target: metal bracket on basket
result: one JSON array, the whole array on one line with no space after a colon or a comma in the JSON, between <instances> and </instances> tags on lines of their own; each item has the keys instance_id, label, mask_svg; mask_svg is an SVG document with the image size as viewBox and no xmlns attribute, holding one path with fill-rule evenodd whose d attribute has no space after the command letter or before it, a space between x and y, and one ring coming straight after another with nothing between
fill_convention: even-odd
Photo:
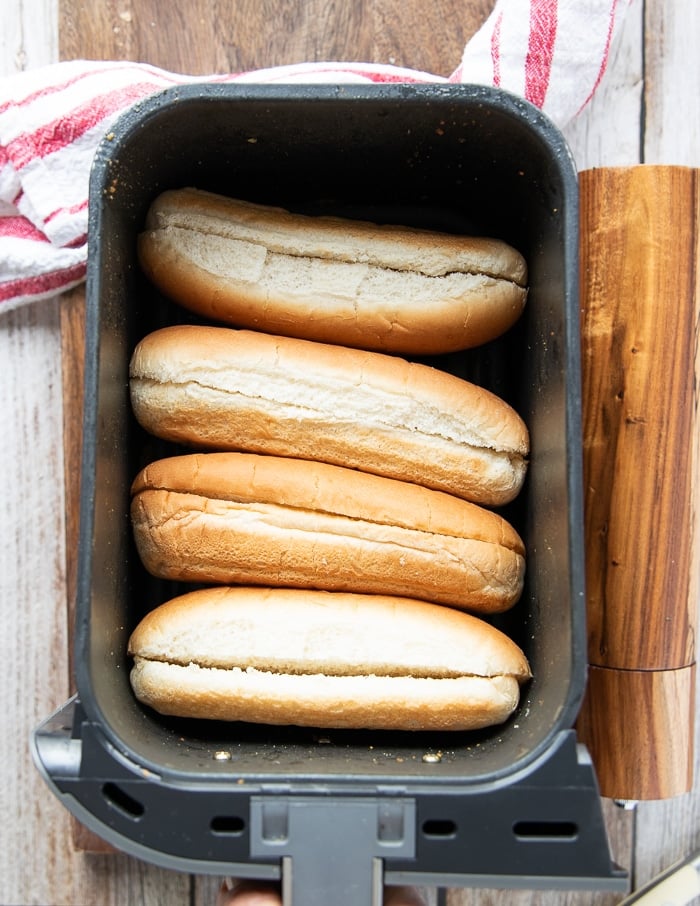
<instances>
[{"instance_id":1,"label":"metal bracket on basket","mask_svg":"<svg viewBox=\"0 0 700 906\"><path fill-rule=\"evenodd\" d=\"M256 796L251 798L251 859L282 859L283 906L326 906L331 902L340 906L356 906L361 903L379 906L382 902L383 858L414 858L416 843L416 801L405 797L380 800L369 798L292 797L287 799Z\"/></svg>"},{"instance_id":2,"label":"metal bracket on basket","mask_svg":"<svg viewBox=\"0 0 700 906\"><path fill-rule=\"evenodd\" d=\"M242 782L234 775L183 784L152 772L112 746L99 726L86 718L78 700L72 699L34 730L31 747L36 765L52 791L82 823L118 849L168 869L283 882L284 906L381 905L383 884L459 887L627 891L627 873L612 862L592 763L572 730L561 733L535 764L508 783L465 787L412 785L357 788L353 783L333 788L310 781L301 785Z\"/></svg>"}]
</instances>

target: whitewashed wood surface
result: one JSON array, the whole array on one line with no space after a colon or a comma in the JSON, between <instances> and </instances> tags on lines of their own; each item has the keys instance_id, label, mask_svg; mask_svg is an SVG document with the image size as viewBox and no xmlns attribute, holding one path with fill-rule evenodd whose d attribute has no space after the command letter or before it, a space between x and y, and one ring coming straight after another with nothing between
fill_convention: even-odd
<instances>
[{"instance_id":1,"label":"whitewashed wood surface","mask_svg":"<svg viewBox=\"0 0 700 906\"><path fill-rule=\"evenodd\" d=\"M52 300L0 316L0 397L2 417L0 436L0 491L4 505L0 551L1 664L0 699L5 727L0 743L0 906L47 904L54 906L174 906L213 906L217 882L158 869L122 855L88 855L72 852L67 813L47 791L30 760L29 741L32 728L68 697L67 628L59 604L65 597L61 357L58 310L61 300ZM635 0L626 15L624 31L615 44L608 70L592 103L566 133L579 168L633 164L641 162L700 166L700 4L695 0ZM620 829L621 850L616 854L637 887L700 844L700 766L693 792L669 801L640 803L635 812L622 813L614 804L604 803L612 829ZM0 76L56 60L57 51L55 0L2 0L0 7ZM600 906L618 901L618 895L545 892L460 891L449 894L451 906L499 906L503 904L565 904L569 906ZM700 765L700 737L695 749Z\"/></svg>"}]
</instances>

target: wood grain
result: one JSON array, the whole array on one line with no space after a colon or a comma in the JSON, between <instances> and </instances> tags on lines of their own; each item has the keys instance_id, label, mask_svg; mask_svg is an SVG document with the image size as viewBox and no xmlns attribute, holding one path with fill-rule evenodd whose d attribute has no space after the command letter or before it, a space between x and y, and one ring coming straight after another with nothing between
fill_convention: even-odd
<instances>
[{"instance_id":1,"label":"wood grain","mask_svg":"<svg viewBox=\"0 0 700 906\"><path fill-rule=\"evenodd\" d=\"M700 167L700 95L695 88L700 82L700 55L686 50L700 30L700 4L679 2L670 3L655 1L644 3L644 62L643 99L644 103L642 160L646 162ZM696 670L695 775L693 792L666 800L646 801L638 803L633 861L630 865L636 885L640 886L700 845L700 720L697 715L697 704L700 700L700 670ZM699 462L696 437L696 476L700 475ZM698 562L700 555L695 552L693 561Z\"/></svg>"},{"instance_id":2,"label":"wood grain","mask_svg":"<svg viewBox=\"0 0 700 906\"><path fill-rule=\"evenodd\" d=\"M692 787L694 755L693 733L695 710L695 665L674 670L621 670L597 667L590 667L586 697L577 726L579 737L588 747L594 762L602 795L620 800L663 799L688 793Z\"/></svg>"},{"instance_id":3,"label":"wood grain","mask_svg":"<svg viewBox=\"0 0 700 906\"><path fill-rule=\"evenodd\" d=\"M170 70L195 74L234 72L307 61L335 60L389 63L447 76L458 67L465 43L493 10L494 0L461 3L456 0L435 0L426 4L401 0L356 0L350 3L339 0L290 0L281 4L272 0L241 0L235 3L205 0L175 0L166 4L155 0L60 0L60 50L62 58L85 56L90 58L143 60Z\"/></svg>"},{"instance_id":4,"label":"wood grain","mask_svg":"<svg viewBox=\"0 0 700 906\"><path fill-rule=\"evenodd\" d=\"M3 630L0 642L1 688L7 717L0 747L3 781L0 785L0 805L6 823L0 850L0 904L50 904L54 906L137 906L188 902L190 878L147 866L125 856L77 858L72 850L69 814L44 784L29 755L29 741L34 727L69 697L66 663L69 640L65 601L65 542L62 429L63 419L59 299L51 299L3 316L0 322L0 383L5 401L12 401L10 430L0 432L0 479L4 504L3 543L0 547L0 572Z\"/></svg>"},{"instance_id":5,"label":"wood grain","mask_svg":"<svg viewBox=\"0 0 700 906\"><path fill-rule=\"evenodd\" d=\"M586 263L581 280L586 543L590 664L627 669L673 669L693 664L697 603L691 593L697 568L691 557L695 511L692 437L697 429L696 357L700 303L696 289L696 261L700 250L698 172L692 168L646 167L598 169L581 173L581 257Z\"/></svg>"},{"instance_id":6,"label":"wood grain","mask_svg":"<svg viewBox=\"0 0 700 906\"><path fill-rule=\"evenodd\" d=\"M62 299L59 313L62 352L63 418L63 454L64 468L66 549L69 553L66 559L66 594L68 627L74 625L77 581L77 557L70 554L77 551L79 524L80 471L81 458L83 402L85 293L82 286L68 292ZM71 694L75 691L74 683L73 646L68 646L68 672Z\"/></svg>"},{"instance_id":7,"label":"wood grain","mask_svg":"<svg viewBox=\"0 0 700 906\"><path fill-rule=\"evenodd\" d=\"M693 669L697 620L697 489L698 401L696 393L700 298L697 291L697 263L700 252L700 203L698 171L691 168L648 166L587 171L581 174L581 258L586 263L581 276L585 508L589 662L594 665L577 729L592 753L603 795L627 799L656 799L687 792L692 786L695 674ZM634 720L624 702L635 704Z\"/></svg>"},{"instance_id":8,"label":"wood grain","mask_svg":"<svg viewBox=\"0 0 700 906\"><path fill-rule=\"evenodd\" d=\"M640 118L644 86L644 9L642 3L632 4L625 14L622 30L612 45L610 61L592 100L584 111L570 122L563 130L579 170L603 166L627 166L639 163L642 137Z\"/></svg>"},{"instance_id":9,"label":"wood grain","mask_svg":"<svg viewBox=\"0 0 700 906\"><path fill-rule=\"evenodd\" d=\"M72 643L72 629L75 619L77 583L77 557L70 554L78 549L79 521L80 478L83 403L85 291L80 285L66 294L61 301L59 313L60 322L63 399L63 449L65 506L66 570L66 615L69 641L67 651L68 680L71 694L75 693L74 670L74 647ZM116 851L95 834L89 831L76 819L71 816L71 837L74 848L78 851L100 853L111 853Z\"/></svg>"},{"instance_id":10,"label":"wood grain","mask_svg":"<svg viewBox=\"0 0 700 906\"><path fill-rule=\"evenodd\" d=\"M4 76L50 64L56 61L58 36L57 19L58 15L57 0L6 0L0 7L0 75Z\"/></svg>"},{"instance_id":11,"label":"wood grain","mask_svg":"<svg viewBox=\"0 0 700 906\"><path fill-rule=\"evenodd\" d=\"M645 4L644 52L647 76L644 82L644 111L641 156L642 162L652 164L659 163L700 167L700 90L700 55L692 49L700 32L700 3L672 3L654 2ZM685 86L695 86L695 90L685 92ZM678 141L678 135L684 136L683 141Z\"/></svg>"},{"instance_id":12,"label":"wood grain","mask_svg":"<svg viewBox=\"0 0 700 906\"><path fill-rule=\"evenodd\" d=\"M54 495L62 496L62 448L55 446L57 420L61 419L61 378L59 368L58 308L55 301L12 313L0 320L0 382L7 400L12 400L19 416L13 421L13 430L0 432L1 491L4 504L3 543L0 547L1 600L11 605L3 609L3 630L0 643L1 684L5 703L12 705L11 722L0 742L0 759L3 765L13 765L14 776L4 779L0 789L1 813L32 829L30 843L49 870L61 863L61 827L65 833L66 817L55 827L53 803L46 798L43 783L28 757L28 743L33 727L66 699L67 685L63 654L68 643L64 607L56 607L56 601L63 601L63 566L65 558L62 511L53 504ZM3 890L21 890L23 866L14 859L3 868ZM28 517L34 522L35 531L30 535L23 529ZM21 499L14 492L15 486L24 489ZM36 639L31 639L37 625L42 628Z\"/></svg>"}]
</instances>

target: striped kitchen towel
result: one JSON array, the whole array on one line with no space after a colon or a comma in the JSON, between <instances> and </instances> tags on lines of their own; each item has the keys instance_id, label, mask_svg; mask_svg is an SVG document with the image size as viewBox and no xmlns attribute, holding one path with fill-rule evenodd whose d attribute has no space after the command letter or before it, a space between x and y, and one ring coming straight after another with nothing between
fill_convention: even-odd
<instances>
[{"instance_id":1,"label":"striped kitchen towel","mask_svg":"<svg viewBox=\"0 0 700 906\"><path fill-rule=\"evenodd\" d=\"M119 115L138 100L170 86L198 82L438 83L491 84L522 96L540 108L561 128L580 112L592 97L606 68L612 39L633 0L497 0L491 15L466 46L460 64L449 78L389 65L366 63L303 63L248 72L196 77L168 72L150 65L130 62L70 61L24 72L0 81L0 312L62 292L84 280L87 254L87 219L89 170L97 146Z\"/></svg>"}]
</instances>

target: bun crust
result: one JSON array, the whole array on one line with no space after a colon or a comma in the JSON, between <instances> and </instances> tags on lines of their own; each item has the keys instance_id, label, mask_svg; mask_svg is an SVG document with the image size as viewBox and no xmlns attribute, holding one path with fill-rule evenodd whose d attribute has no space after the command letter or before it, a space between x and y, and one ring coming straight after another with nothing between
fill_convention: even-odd
<instances>
[{"instance_id":1,"label":"bun crust","mask_svg":"<svg viewBox=\"0 0 700 906\"><path fill-rule=\"evenodd\" d=\"M483 388L434 368L386 355L296 339L216 327L176 326L151 333L138 344L130 365L130 390L134 414L145 429L159 437L204 449L241 450L322 461L424 485L486 505L500 505L511 501L520 492L526 472L530 437L520 416L503 401Z\"/></svg>"},{"instance_id":2,"label":"bun crust","mask_svg":"<svg viewBox=\"0 0 700 906\"><path fill-rule=\"evenodd\" d=\"M165 294L187 308L217 321L288 336L301 336L317 341L399 353L430 354L454 351L482 344L502 334L520 317L526 300L527 269L523 257L507 244L495 239L454 236L430 231L329 217L310 217L188 188L165 192L154 201L138 243L139 259L146 274Z\"/></svg>"},{"instance_id":3,"label":"bun crust","mask_svg":"<svg viewBox=\"0 0 700 906\"><path fill-rule=\"evenodd\" d=\"M522 540L501 516L451 496L414 485L320 463L251 454L212 453L169 458L146 467L133 483L132 518L135 540L143 563L152 574L169 579L210 583L275 585L415 597L482 612L498 612L512 607L522 592L525 562Z\"/></svg>"},{"instance_id":4,"label":"bun crust","mask_svg":"<svg viewBox=\"0 0 700 906\"><path fill-rule=\"evenodd\" d=\"M503 722L517 706L520 686L531 674L524 654L510 639L482 620L432 604L397 597L333 594L318 591L238 587L199 590L169 601L146 616L132 634L128 647L135 664L130 678L137 698L162 713L179 716L308 726L414 730L464 730Z\"/></svg>"}]
</instances>

